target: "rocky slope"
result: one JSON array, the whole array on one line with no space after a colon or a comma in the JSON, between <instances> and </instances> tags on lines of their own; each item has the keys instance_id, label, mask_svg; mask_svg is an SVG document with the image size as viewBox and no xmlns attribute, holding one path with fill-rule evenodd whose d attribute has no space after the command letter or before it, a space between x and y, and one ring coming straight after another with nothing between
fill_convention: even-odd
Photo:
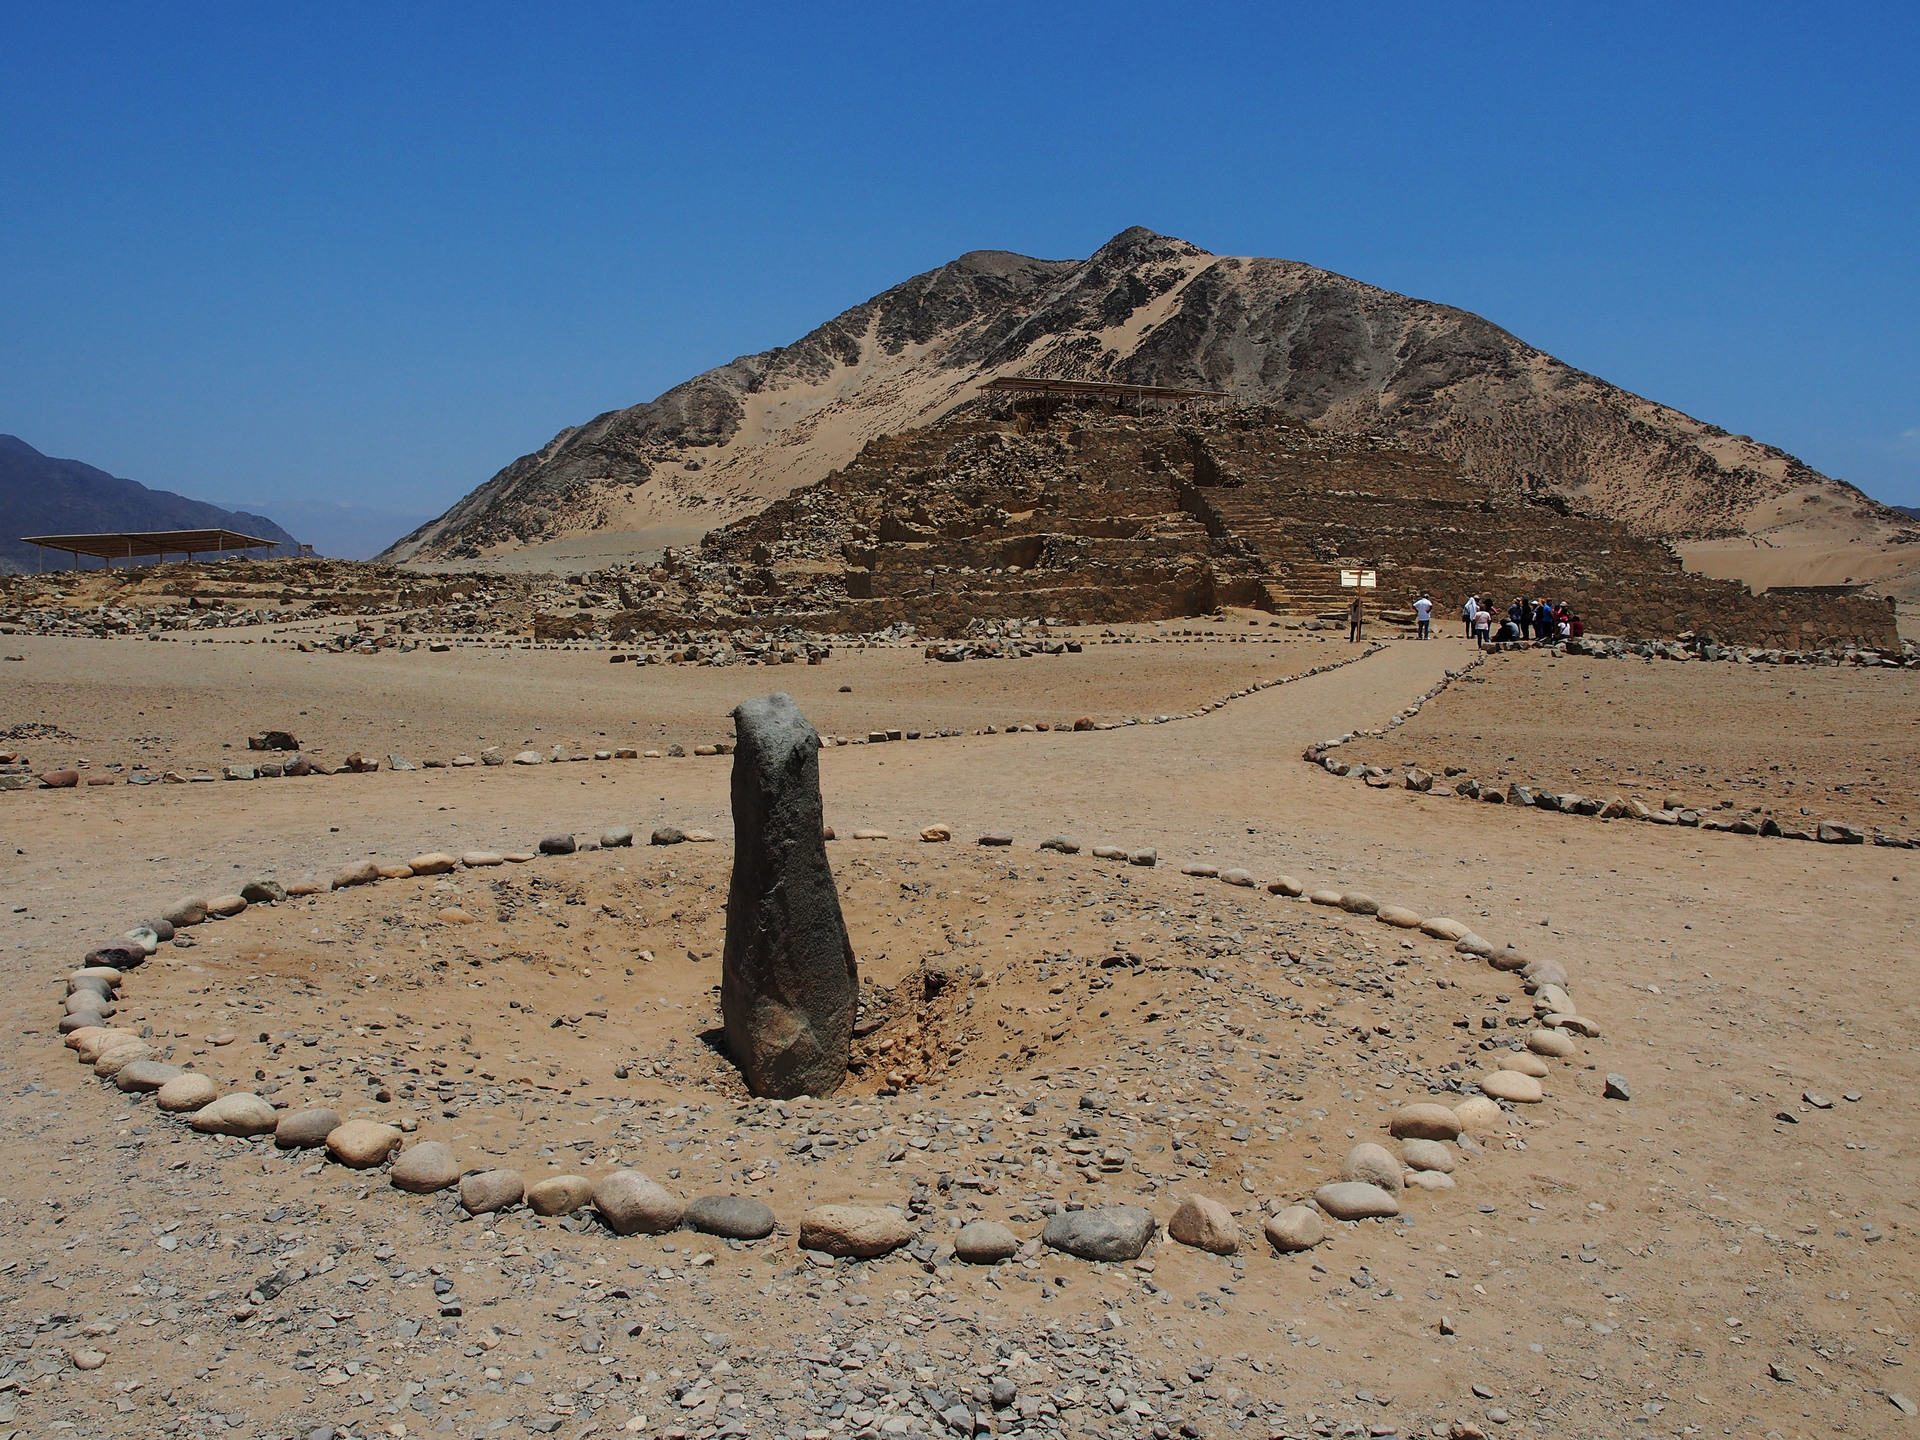
<instances>
[{"instance_id":1,"label":"rocky slope","mask_svg":"<svg viewBox=\"0 0 1920 1440\"><path fill-rule=\"evenodd\" d=\"M47 456L16 436L0 434L0 514L5 516L5 530L0 532L0 573L32 572L37 566L35 547L20 543L19 536L120 531L225 528L281 542L274 555L296 554L296 540L270 519L143 486L78 461ZM71 564L67 556L59 555L59 563Z\"/></svg>"},{"instance_id":2,"label":"rocky slope","mask_svg":"<svg viewBox=\"0 0 1920 1440\"><path fill-rule=\"evenodd\" d=\"M1883 548L1920 535L1913 522L1775 448L1691 418L1567 366L1482 318L1287 260L1214 256L1189 243L1134 227L1082 262L1037 260L1002 252L973 252L849 310L793 345L743 358L694 378L650 403L602 415L513 463L444 514L391 547L381 559L433 563L507 557L592 532L622 532L636 553L743 516L846 464L870 438L925 425L975 401L980 383L1003 374L1215 388L1329 430L1385 435L1454 461L1471 478L1504 492L1559 493L1573 508L1625 522L1646 535L1710 544L1765 530L1770 547L1790 541L1798 505L1820 513L1820 543Z\"/></svg>"}]
</instances>

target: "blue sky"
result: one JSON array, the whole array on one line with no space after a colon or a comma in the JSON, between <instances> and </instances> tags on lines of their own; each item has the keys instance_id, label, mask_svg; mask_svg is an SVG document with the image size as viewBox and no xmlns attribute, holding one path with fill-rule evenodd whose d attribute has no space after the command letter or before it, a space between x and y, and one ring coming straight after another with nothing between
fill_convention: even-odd
<instances>
[{"instance_id":1,"label":"blue sky","mask_svg":"<svg viewBox=\"0 0 1920 1440\"><path fill-rule=\"evenodd\" d=\"M431 515L563 426L652 396L705 366L793 339L842 308L973 247L1077 258L1137 222L1223 253L1281 255L1478 312L1578 367L1800 456L1888 501L1920 504L1920 108L1912 99L1919 24L1914 7L1571 7L1003 6L105 6L6 3L0 23L0 430L150 484L220 501L343 503L393 515Z\"/></svg>"}]
</instances>

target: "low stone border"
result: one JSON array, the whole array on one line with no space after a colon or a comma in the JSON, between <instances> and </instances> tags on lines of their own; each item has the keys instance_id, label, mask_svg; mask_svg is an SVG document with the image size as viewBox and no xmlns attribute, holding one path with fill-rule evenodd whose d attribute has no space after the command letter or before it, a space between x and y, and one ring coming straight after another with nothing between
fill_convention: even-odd
<instances>
[{"instance_id":1,"label":"low stone border","mask_svg":"<svg viewBox=\"0 0 1920 1440\"><path fill-rule=\"evenodd\" d=\"M1640 800L1616 795L1604 800L1572 792L1558 793L1514 782L1505 787L1484 786L1470 777L1451 785L1438 782L1432 773L1408 763L1397 777L1382 766L1350 765L1333 754L1341 746L1361 738L1379 738L1409 719L1458 679L1485 662L1480 656L1459 672L1449 671L1445 678L1388 722L1387 728L1352 732L1308 747L1301 758L1338 778L1357 773L1369 787L1384 790L1397 788L1442 797L1451 796L1605 820L1624 819L1664 825L1683 825L1713 832L1838 844L1868 844L1908 850L1920 845L1920 836L1903 837L1876 830L1869 832L1847 822L1832 819L1813 821L1810 827L1782 826L1774 817L1718 819L1711 813L1671 802L1655 808ZM1447 767L1448 778L1465 773L1458 767Z\"/></svg>"},{"instance_id":2,"label":"low stone border","mask_svg":"<svg viewBox=\"0 0 1920 1440\"><path fill-rule=\"evenodd\" d=\"M599 1176L551 1175L529 1186L519 1170L465 1169L443 1141L405 1142L412 1125L344 1117L332 1109L280 1110L258 1093L238 1089L221 1096L210 1076L161 1061L142 1036L107 1025L126 976L183 928L320 888L256 880L234 895L184 898L156 918L90 950L68 981L60 1026L67 1048L128 1095L152 1094L160 1110L205 1135L253 1140L272 1134L279 1148L324 1151L326 1160L352 1170L386 1169L391 1189L424 1196L454 1189L465 1212L481 1216L525 1204L536 1215L565 1215L590 1207L615 1235L662 1234L685 1228L733 1240L763 1240L780 1226L769 1206L747 1197L715 1195L687 1202L641 1172L627 1168ZM1474 1137L1502 1123L1506 1109L1544 1102L1551 1060L1577 1054L1575 1035L1598 1039L1601 1027L1578 1012L1564 966L1489 943L1460 922L1381 902L1360 891L1313 890L1285 874L1261 883L1248 870L1194 862L1182 873L1328 908L1452 944L1454 951L1519 974L1535 1001L1536 1026L1522 1047L1482 1044L1493 1064L1469 1088L1456 1080L1451 1105L1434 1099L1404 1105L1387 1117L1385 1138L1401 1148L1364 1140L1347 1152L1339 1180L1318 1187L1307 1204L1267 1201L1265 1236L1280 1255L1309 1250L1326 1237L1324 1222L1397 1218L1404 1189L1454 1189L1452 1145L1482 1154ZM1092 1260L1135 1259L1156 1236L1222 1254L1240 1248L1233 1212L1219 1202L1189 1194L1162 1229L1144 1206L1112 1205L1055 1213L1039 1239L1025 1243ZM805 1212L798 1224L797 1246L832 1257L879 1258L920 1238L912 1219L893 1208L822 1204ZM572 835L547 836L528 852L425 853L404 864L356 863L335 874L329 890L468 869L632 844L632 830L617 826L584 843ZM998 1264L1022 1244L1002 1227L982 1220L954 1238L956 1257L971 1263ZM1091 856L1138 865L1157 864L1155 849L1095 846ZM1060 856L1081 853L1071 837L1051 836L1037 848ZM651 837L656 845L711 837L664 826ZM1608 1075L1606 1096L1623 1101L1631 1097L1626 1077ZM257 1292L234 1318L245 1321L273 1298ZM462 1316L460 1299L448 1292L440 1301L444 1320ZM950 840L950 827L928 826L922 840ZM990 831L979 844L1011 846L1013 836Z\"/></svg>"}]
</instances>

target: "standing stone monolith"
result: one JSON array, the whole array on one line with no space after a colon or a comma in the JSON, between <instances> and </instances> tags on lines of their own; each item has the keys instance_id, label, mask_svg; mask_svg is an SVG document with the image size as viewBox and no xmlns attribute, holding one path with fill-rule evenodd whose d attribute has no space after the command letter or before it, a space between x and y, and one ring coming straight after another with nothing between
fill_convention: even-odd
<instances>
[{"instance_id":1,"label":"standing stone monolith","mask_svg":"<svg viewBox=\"0 0 1920 1440\"><path fill-rule=\"evenodd\" d=\"M786 693L777 693L743 702L732 712L738 741L730 780L736 851L729 895L723 964L722 1009L729 1048L751 1091L763 1097L826 1096L845 1081L858 993L858 972L825 848L818 762L819 735Z\"/></svg>"}]
</instances>

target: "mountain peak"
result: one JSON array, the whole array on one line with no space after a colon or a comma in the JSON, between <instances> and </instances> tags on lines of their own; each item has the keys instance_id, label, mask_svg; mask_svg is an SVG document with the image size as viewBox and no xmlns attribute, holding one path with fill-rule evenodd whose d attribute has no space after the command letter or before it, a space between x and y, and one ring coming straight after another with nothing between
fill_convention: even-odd
<instances>
[{"instance_id":1,"label":"mountain peak","mask_svg":"<svg viewBox=\"0 0 1920 1440\"><path fill-rule=\"evenodd\" d=\"M793 343L710 370L650 401L561 432L378 557L390 561L565 565L577 553L645 559L759 510L847 465L870 439L926 427L981 399L981 385L1003 375L1210 388L1328 431L1380 436L1451 461L1476 484L1613 518L1657 539L1722 540L1802 516L1801 498L1831 489L1863 534L1878 537L1906 520L1856 497L1781 450L1726 432L1569 368L1480 317L1288 260L1217 257L1186 240L1132 225L1083 260L1042 260L1003 250L974 250L847 310Z\"/></svg>"},{"instance_id":2,"label":"mountain peak","mask_svg":"<svg viewBox=\"0 0 1920 1440\"><path fill-rule=\"evenodd\" d=\"M1146 227L1135 225L1121 231L1099 248L1090 259L1089 263L1110 264L1117 263L1150 263L1197 257L1211 258L1211 253L1185 240L1160 234Z\"/></svg>"}]
</instances>

